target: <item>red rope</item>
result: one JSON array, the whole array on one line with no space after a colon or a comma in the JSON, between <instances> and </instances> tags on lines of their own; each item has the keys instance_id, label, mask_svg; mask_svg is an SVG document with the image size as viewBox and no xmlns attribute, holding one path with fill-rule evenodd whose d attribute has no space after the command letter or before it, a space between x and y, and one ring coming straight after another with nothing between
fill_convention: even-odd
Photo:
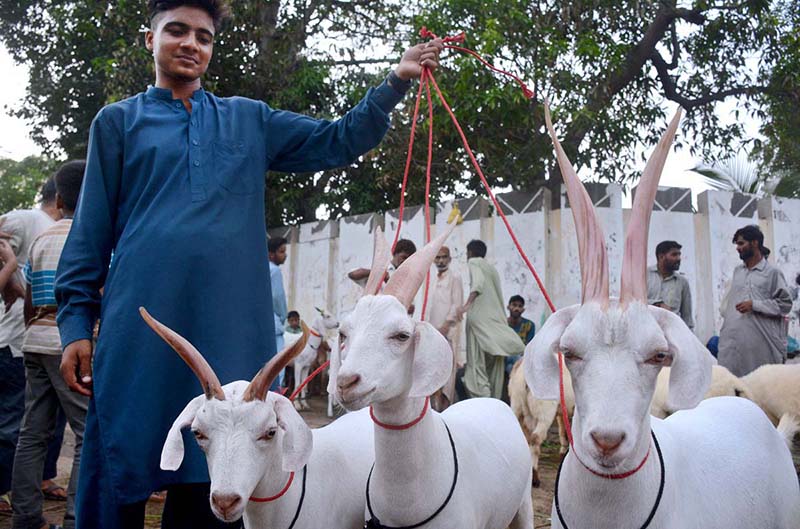
<instances>
[{"instance_id":1,"label":"red rope","mask_svg":"<svg viewBox=\"0 0 800 529\"><path fill-rule=\"evenodd\" d=\"M293 391L289 398L290 401L293 401L303 388L315 377L324 369L329 366L331 360L328 360L325 362L313 372Z\"/></svg>"},{"instance_id":2,"label":"red rope","mask_svg":"<svg viewBox=\"0 0 800 529\"><path fill-rule=\"evenodd\" d=\"M429 80L431 73L427 68L423 68L420 84L424 84L425 86L428 108L429 125L428 142L428 152L426 168L425 206L425 211L426 237L425 241L426 245L431 240L430 203L430 195L431 173L433 142L433 108ZM424 322L427 307L430 282L430 266L426 274L425 285L421 315L420 319Z\"/></svg>"},{"instance_id":3,"label":"red rope","mask_svg":"<svg viewBox=\"0 0 800 529\"><path fill-rule=\"evenodd\" d=\"M286 485L279 493L274 496L265 498L251 497L248 499L251 501L260 503L269 502L273 501L283 496L287 492L293 481L295 473L291 471L289 479Z\"/></svg>"},{"instance_id":4,"label":"red rope","mask_svg":"<svg viewBox=\"0 0 800 529\"><path fill-rule=\"evenodd\" d=\"M374 423L382 428L395 431L408 429L419 423L424 417L428 411L430 398L426 397L421 414L417 418L410 422L402 425L395 425L381 422L375 417L372 406L370 406L370 416Z\"/></svg>"}]
</instances>

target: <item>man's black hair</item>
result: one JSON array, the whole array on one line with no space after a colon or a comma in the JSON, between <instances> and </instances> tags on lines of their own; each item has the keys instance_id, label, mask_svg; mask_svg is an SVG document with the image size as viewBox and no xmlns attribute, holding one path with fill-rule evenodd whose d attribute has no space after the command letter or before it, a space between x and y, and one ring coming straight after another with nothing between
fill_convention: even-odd
<instances>
[{"instance_id":1,"label":"man's black hair","mask_svg":"<svg viewBox=\"0 0 800 529\"><path fill-rule=\"evenodd\" d=\"M734 235L732 241L734 244L740 236L746 241L751 242L756 241L762 254L764 254L766 249L763 244L764 238L763 233L757 225L748 225L737 230ZM768 256L769 250L766 251Z\"/></svg>"},{"instance_id":2,"label":"man's black hair","mask_svg":"<svg viewBox=\"0 0 800 529\"><path fill-rule=\"evenodd\" d=\"M72 160L65 163L59 168L55 174L54 179L58 195L62 198L63 209L69 212L74 212L77 206L79 196L86 166L85 160Z\"/></svg>"},{"instance_id":3,"label":"man's black hair","mask_svg":"<svg viewBox=\"0 0 800 529\"><path fill-rule=\"evenodd\" d=\"M657 258L662 255L669 253L671 250L676 249L680 250L683 247L675 241L667 240L661 242L656 246L655 253Z\"/></svg>"},{"instance_id":4,"label":"man's black hair","mask_svg":"<svg viewBox=\"0 0 800 529\"><path fill-rule=\"evenodd\" d=\"M40 203L43 204L49 204L54 202L56 198L56 188L55 179L53 175L51 175L43 182L40 191L41 198Z\"/></svg>"},{"instance_id":5,"label":"man's black hair","mask_svg":"<svg viewBox=\"0 0 800 529\"><path fill-rule=\"evenodd\" d=\"M268 244L268 253L274 253L278 251L280 247L287 244L287 239L282 237L275 237L269 239Z\"/></svg>"},{"instance_id":6,"label":"man's black hair","mask_svg":"<svg viewBox=\"0 0 800 529\"><path fill-rule=\"evenodd\" d=\"M398 240L393 252L393 256L403 252L409 256L416 252L416 247L412 240L405 239Z\"/></svg>"},{"instance_id":7,"label":"man's black hair","mask_svg":"<svg viewBox=\"0 0 800 529\"><path fill-rule=\"evenodd\" d=\"M509 300L509 305L512 303L516 302L522 304L524 307L525 302L524 298L520 295L513 295Z\"/></svg>"},{"instance_id":8,"label":"man's black hair","mask_svg":"<svg viewBox=\"0 0 800 529\"><path fill-rule=\"evenodd\" d=\"M290 311L289 311L287 315L287 319L289 318L296 317L299 319L300 317L299 312L294 310Z\"/></svg>"},{"instance_id":9,"label":"man's black hair","mask_svg":"<svg viewBox=\"0 0 800 529\"><path fill-rule=\"evenodd\" d=\"M487 248L484 242L476 239L469 242L466 247L468 252L470 252L473 256L482 258L486 256Z\"/></svg>"},{"instance_id":10,"label":"man's black hair","mask_svg":"<svg viewBox=\"0 0 800 529\"><path fill-rule=\"evenodd\" d=\"M184 6L195 7L203 10L207 12L212 20L216 31L219 31L223 24L230 17L230 8L226 0L148 0L147 4L148 10L148 16L152 28L153 23L153 19L162 13L168 11Z\"/></svg>"}]
</instances>

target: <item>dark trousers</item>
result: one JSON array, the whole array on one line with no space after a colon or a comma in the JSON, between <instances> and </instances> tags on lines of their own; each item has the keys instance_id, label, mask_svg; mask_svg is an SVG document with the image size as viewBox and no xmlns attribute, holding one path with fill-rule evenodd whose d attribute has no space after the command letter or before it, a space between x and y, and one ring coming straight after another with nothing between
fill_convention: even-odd
<instances>
[{"instance_id":1,"label":"dark trousers","mask_svg":"<svg viewBox=\"0 0 800 529\"><path fill-rule=\"evenodd\" d=\"M45 462L44 470L42 480L51 480L57 477L57 463L63 442L65 429L67 422L67 418L62 407L59 406L56 422L56 428L52 437L48 444L47 456Z\"/></svg>"},{"instance_id":2,"label":"dark trousers","mask_svg":"<svg viewBox=\"0 0 800 529\"><path fill-rule=\"evenodd\" d=\"M13 358L9 347L1 347L0 352L0 494L4 494L10 490L13 464L21 421L24 413L25 399L25 372L22 358Z\"/></svg>"}]
</instances>

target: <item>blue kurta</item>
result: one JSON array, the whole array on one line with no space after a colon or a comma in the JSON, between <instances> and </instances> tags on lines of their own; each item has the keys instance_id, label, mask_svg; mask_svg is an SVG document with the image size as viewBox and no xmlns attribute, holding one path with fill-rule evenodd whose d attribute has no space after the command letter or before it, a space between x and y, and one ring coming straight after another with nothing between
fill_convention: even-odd
<instances>
[{"instance_id":1,"label":"blue kurta","mask_svg":"<svg viewBox=\"0 0 800 529\"><path fill-rule=\"evenodd\" d=\"M107 481L117 504L136 502L172 483L208 482L206 463L195 442L186 442L186 457L178 473L159 470L160 453L170 425L189 400L201 393L200 384L187 366L140 318L137 307L145 306L154 316L190 340L206 357L223 384L240 379L250 379L276 350L265 229L264 181L267 170L309 172L345 166L378 144L389 127L388 114L403 96L384 82L341 119L331 123L271 108L262 102L241 98L219 98L200 89L191 96L192 113L167 90L155 88L100 110L90 130L86 175L74 223L59 264L56 291L59 304L58 322L63 345L91 337L94 320L101 317L101 328L94 358L94 397L87 424L84 454L102 454L82 461L81 474ZM98 290L105 285L102 303Z\"/></svg>"}]
</instances>

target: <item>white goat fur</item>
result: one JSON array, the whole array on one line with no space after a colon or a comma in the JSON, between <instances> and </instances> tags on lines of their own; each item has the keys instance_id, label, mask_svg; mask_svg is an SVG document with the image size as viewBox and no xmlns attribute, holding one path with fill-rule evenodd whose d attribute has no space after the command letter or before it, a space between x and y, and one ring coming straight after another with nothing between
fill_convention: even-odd
<instances>
[{"instance_id":1,"label":"white goat fur","mask_svg":"<svg viewBox=\"0 0 800 529\"><path fill-rule=\"evenodd\" d=\"M800 430L800 364L789 364L783 365L773 364L762 366L742 378L752 394L752 398L763 410L784 438L790 448L794 437Z\"/></svg>"},{"instance_id":2,"label":"white goat fur","mask_svg":"<svg viewBox=\"0 0 800 529\"><path fill-rule=\"evenodd\" d=\"M418 523L434 513L444 502L453 481L454 464L445 422L452 433L458 456L459 474L453 497L441 513L426 525L425 529L506 529L531 529L533 525L531 490L531 461L526 441L510 408L499 400L480 398L457 403L440 414L430 408L420 422L405 430L387 430L375 424L375 465L370 487L370 496L375 514L383 525L400 526ZM331 351L331 374L329 389L346 409L356 410L371 405L378 420L392 424L406 424L419 416L426 398L445 384L452 368L452 352L445 338L427 322L414 322L397 298L389 295L367 296L361 298L352 313L341 322L339 351Z\"/></svg>"},{"instance_id":3,"label":"white goat fur","mask_svg":"<svg viewBox=\"0 0 800 529\"><path fill-rule=\"evenodd\" d=\"M310 367L316 359L318 350L328 330L337 328L339 324L336 318L327 311L322 309L315 309L319 312L309 327L316 333L309 336L308 340L303 350L295 357L290 365L293 365L294 369L295 386L301 384L308 376L310 371ZM295 402L296 409L306 410L311 408L306 401L307 389L306 385L301 391ZM284 340L286 348L291 345L296 341L300 339L301 334L284 333Z\"/></svg>"},{"instance_id":4,"label":"white goat fur","mask_svg":"<svg viewBox=\"0 0 800 529\"><path fill-rule=\"evenodd\" d=\"M242 401L242 395L250 382L238 381L223 386L225 400L207 399L205 395L198 396L189 403L172 426L162 452L161 468L167 470L176 470L184 457L181 429L190 426L194 432L201 431L207 439L198 441L206 456L211 482L211 506L216 516L225 521L234 521L243 516L245 528L253 529L288 527L297 510L302 490L303 466L307 465L306 493L295 529L316 529L321 528L362 529L364 522L364 484L374 458L371 420L366 411L345 415L327 426L311 431L287 398L270 391L266 400ZM214 496L236 495L242 498L275 496L286 484L292 471L296 473L288 491L278 499L267 503L239 502L239 508L226 513L221 512L213 500ZM277 431L271 440L259 439L266 431Z\"/></svg>"},{"instance_id":5,"label":"white goat fur","mask_svg":"<svg viewBox=\"0 0 800 529\"><path fill-rule=\"evenodd\" d=\"M647 237L658 181L679 123L680 111L675 115L645 167L633 204L624 246L619 300L609 297L608 259L604 237L590 198L559 143L546 105L545 118L568 194L578 239L582 280L582 304L564 308L553 314L525 349L525 378L534 394L543 399L558 399L559 351L568 365L576 400L572 426L573 447L562 463L558 491L560 512L570 529L641 527L657 505L648 529L795 529L800 527L800 488L788 448L762 411L746 398L717 397L699 403L709 387L714 359L677 314L647 304L646 262ZM661 367L671 365L667 409L682 409L664 420L652 418L649 411ZM660 444L665 469L663 495L656 504L660 483L660 459L651 436L651 429ZM552 527L563 528L554 500ZM608 475L627 476L609 480Z\"/></svg>"},{"instance_id":6,"label":"white goat fur","mask_svg":"<svg viewBox=\"0 0 800 529\"><path fill-rule=\"evenodd\" d=\"M538 486L538 464L542 444L545 440L554 419L558 424L560 453L565 454L568 448L568 441L560 410L560 402L552 400L537 399L529 389L524 378L523 359L515 364L510 376L508 388L512 409L517 417L530 446L533 466L533 487ZM723 396L736 396L755 401L746 383L721 366L715 364L712 368L712 377L710 386L703 399ZM676 411L667 405L670 368L666 367L659 372L655 389L650 408L650 414L657 418L664 419ZM574 408L574 395L569 371L565 369L564 384L564 392L568 415L572 416Z\"/></svg>"}]
</instances>

